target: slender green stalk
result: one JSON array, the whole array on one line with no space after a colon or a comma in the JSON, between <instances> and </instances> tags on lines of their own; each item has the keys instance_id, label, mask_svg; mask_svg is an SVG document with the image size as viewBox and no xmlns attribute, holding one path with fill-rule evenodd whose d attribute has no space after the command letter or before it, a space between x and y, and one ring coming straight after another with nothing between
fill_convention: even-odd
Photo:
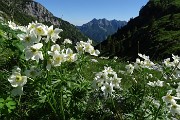
<instances>
[{"instance_id":1,"label":"slender green stalk","mask_svg":"<svg viewBox=\"0 0 180 120\"><path fill-rule=\"evenodd\" d=\"M63 120L65 120L65 116L64 112L63 101L62 91L61 89L60 98L60 109L62 116Z\"/></svg>"}]
</instances>

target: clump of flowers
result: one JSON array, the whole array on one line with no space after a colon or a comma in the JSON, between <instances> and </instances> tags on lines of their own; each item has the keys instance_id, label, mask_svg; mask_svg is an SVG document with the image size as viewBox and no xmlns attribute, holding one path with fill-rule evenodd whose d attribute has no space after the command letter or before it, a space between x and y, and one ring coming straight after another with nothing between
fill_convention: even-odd
<instances>
[{"instance_id":1,"label":"clump of flowers","mask_svg":"<svg viewBox=\"0 0 180 120\"><path fill-rule=\"evenodd\" d=\"M88 41L86 42L82 42L84 41L77 42L75 47L78 52L78 53L82 54L82 53L86 52L94 56L98 56L100 54L99 50L95 50L93 46L92 45L92 40L88 39Z\"/></svg>"},{"instance_id":2,"label":"clump of flowers","mask_svg":"<svg viewBox=\"0 0 180 120\"><path fill-rule=\"evenodd\" d=\"M113 95L113 92L115 92L115 89L123 89L120 87L121 79L123 78L118 78L118 77L115 71L112 71L114 70L110 67L104 67L104 70L101 72L96 73L96 75L93 82L93 87L96 89L100 89L103 93L105 97L108 97L109 94L109 96Z\"/></svg>"},{"instance_id":3,"label":"clump of flowers","mask_svg":"<svg viewBox=\"0 0 180 120\"><path fill-rule=\"evenodd\" d=\"M92 45L92 40L88 39L88 41L87 42L81 41L77 43L75 48L79 52L74 54L73 49L69 48L66 48L66 44L72 44L72 41L68 39L65 39L62 45L56 44L56 41L62 38L58 35L64 30L58 28L54 28L52 24L50 27L41 23L35 22L29 23L29 25L27 26L19 26L14 23L10 21L8 26L12 29L15 30L21 30L23 33L17 35L17 36L20 40L23 46L24 57L26 61L28 61L33 66L29 69L25 69L25 73L27 76L21 76L20 72L13 72L12 76L8 79L12 86L18 88L18 92L23 90L23 85L27 82L27 78L31 79L35 78L41 74L41 72L37 71L37 69L50 71L52 67L56 67L61 66L62 63L67 62L74 62L78 59L78 55L82 55L80 54L86 52L94 56L98 56L100 54L99 50L95 50L93 46ZM42 66L37 64L42 63ZM35 65L33 64L36 63Z\"/></svg>"}]
</instances>

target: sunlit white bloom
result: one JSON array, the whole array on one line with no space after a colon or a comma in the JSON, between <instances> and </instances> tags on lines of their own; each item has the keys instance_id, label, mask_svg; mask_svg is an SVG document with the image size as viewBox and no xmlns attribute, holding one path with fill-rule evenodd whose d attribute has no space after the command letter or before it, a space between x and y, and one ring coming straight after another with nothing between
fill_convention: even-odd
<instances>
[{"instance_id":1,"label":"sunlit white bloom","mask_svg":"<svg viewBox=\"0 0 180 120\"><path fill-rule=\"evenodd\" d=\"M47 26L43 25L36 24L35 31L35 33L39 36L43 36L47 35L46 27Z\"/></svg>"},{"instance_id":2,"label":"sunlit white bloom","mask_svg":"<svg viewBox=\"0 0 180 120\"><path fill-rule=\"evenodd\" d=\"M25 49L25 54L26 60L33 59L31 60L36 60L38 63L39 59L43 60L43 55L41 51L39 50L42 48L43 44L42 43L38 43Z\"/></svg>"},{"instance_id":3,"label":"sunlit white bloom","mask_svg":"<svg viewBox=\"0 0 180 120\"><path fill-rule=\"evenodd\" d=\"M120 88L121 79L123 78L118 78L116 73L112 79L112 85L116 88Z\"/></svg>"},{"instance_id":4,"label":"sunlit white bloom","mask_svg":"<svg viewBox=\"0 0 180 120\"><path fill-rule=\"evenodd\" d=\"M30 32L32 33L20 34L16 35L19 37L25 47L34 45L34 43L37 43L41 40L37 38L35 33L34 32Z\"/></svg>"},{"instance_id":5,"label":"sunlit white bloom","mask_svg":"<svg viewBox=\"0 0 180 120\"><path fill-rule=\"evenodd\" d=\"M172 57L174 61L173 61L176 66L179 62L180 60L180 57L177 55L173 55L172 53Z\"/></svg>"},{"instance_id":6,"label":"sunlit white bloom","mask_svg":"<svg viewBox=\"0 0 180 120\"><path fill-rule=\"evenodd\" d=\"M36 23L32 22L33 23L29 23L29 25L27 27L28 30L30 31L35 29L36 28L37 20Z\"/></svg>"},{"instance_id":7,"label":"sunlit white bloom","mask_svg":"<svg viewBox=\"0 0 180 120\"><path fill-rule=\"evenodd\" d=\"M47 35L49 36L46 36L50 38L51 38L52 42L54 42L55 43L57 39L59 39L60 38L59 33L63 31L62 29L57 28L53 29L53 25L48 28L47 29ZM47 38L47 39L48 39L49 38ZM47 41L46 40L46 42L47 42Z\"/></svg>"},{"instance_id":8,"label":"sunlit white bloom","mask_svg":"<svg viewBox=\"0 0 180 120\"><path fill-rule=\"evenodd\" d=\"M92 40L88 38L88 39L87 43L92 44Z\"/></svg>"},{"instance_id":9,"label":"sunlit white bloom","mask_svg":"<svg viewBox=\"0 0 180 120\"><path fill-rule=\"evenodd\" d=\"M166 104L171 103L172 104L176 104L175 98L176 99L180 99L177 97L171 96L172 90L169 90L166 95L167 96L163 96L162 98L164 102L165 100Z\"/></svg>"},{"instance_id":10,"label":"sunlit white bloom","mask_svg":"<svg viewBox=\"0 0 180 120\"><path fill-rule=\"evenodd\" d=\"M78 53L82 54L84 50L84 42L82 41L78 42L77 42L75 47Z\"/></svg>"},{"instance_id":11,"label":"sunlit white bloom","mask_svg":"<svg viewBox=\"0 0 180 120\"><path fill-rule=\"evenodd\" d=\"M155 64L151 61L149 60L144 60L143 65L143 67L151 69Z\"/></svg>"},{"instance_id":12,"label":"sunlit white bloom","mask_svg":"<svg viewBox=\"0 0 180 120\"><path fill-rule=\"evenodd\" d=\"M104 67L104 70L101 72L96 73L96 75L93 81L93 87L96 89L101 89L101 92L102 90L106 98L108 95L112 95L112 92L114 92L114 89L113 88L121 89L120 85L121 81L122 78L118 78L116 72L111 69L113 68L109 67Z\"/></svg>"},{"instance_id":13,"label":"sunlit white bloom","mask_svg":"<svg viewBox=\"0 0 180 120\"><path fill-rule=\"evenodd\" d=\"M14 30L18 29L17 25L13 22L12 21L8 21L8 26L12 29Z\"/></svg>"},{"instance_id":14,"label":"sunlit white bloom","mask_svg":"<svg viewBox=\"0 0 180 120\"><path fill-rule=\"evenodd\" d=\"M147 84L152 87L155 87L156 86L154 82L149 81Z\"/></svg>"},{"instance_id":15,"label":"sunlit white bloom","mask_svg":"<svg viewBox=\"0 0 180 120\"><path fill-rule=\"evenodd\" d=\"M51 46L51 51L48 51L48 54L52 56L54 56L55 52L55 51L60 52L60 46L57 44Z\"/></svg>"},{"instance_id":16,"label":"sunlit white bloom","mask_svg":"<svg viewBox=\"0 0 180 120\"><path fill-rule=\"evenodd\" d=\"M134 66L131 64L127 65L125 66L127 67L125 67L128 73L132 74L134 70Z\"/></svg>"},{"instance_id":17,"label":"sunlit white bloom","mask_svg":"<svg viewBox=\"0 0 180 120\"><path fill-rule=\"evenodd\" d=\"M72 44L72 41L69 39L65 39L63 43L64 44Z\"/></svg>"},{"instance_id":18,"label":"sunlit white bloom","mask_svg":"<svg viewBox=\"0 0 180 120\"><path fill-rule=\"evenodd\" d=\"M155 82L156 86L163 87L163 85L164 81L161 81L159 80Z\"/></svg>"},{"instance_id":19,"label":"sunlit white bloom","mask_svg":"<svg viewBox=\"0 0 180 120\"><path fill-rule=\"evenodd\" d=\"M91 61L97 63L95 62L99 62L95 59L91 59Z\"/></svg>"},{"instance_id":20,"label":"sunlit white bloom","mask_svg":"<svg viewBox=\"0 0 180 120\"><path fill-rule=\"evenodd\" d=\"M119 58L116 56L113 58L116 60Z\"/></svg>"},{"instance_id":21,"label":"sunlit white bloom","mask_svg":"<svg viewBox=\"0 0 180 120\"><path fill-rule=\"evenodd\" d=\"M56 66L60 66L62 62L65 62L66 61L66 57L65 54L62 53L61 55L59 52L55 51L55 53L53 57L53 65Z\"/></svg>"},{"instance_id":22,"label":"sunlit white bloom","mask_svg":"<svg viewBox=\"0 0 180 120\"><path fill-rule=\"evenodd\" d=\"M164 63L166 67L170 67L174 66L174 63L172 62L170 62L170 58L166 58L168 59L165 59L163 63Z\"/></svg>"},{"instance_id":23,"label":"sunlit white bloom","mask_svg":"<svg viewBox=\"0 0 180 120\"><path fill-rule=\"evenodd\" d=\"M15 87L21 86L21 87L25 85L27 81L27 76L21 76L21 73L16 72L12 73L12 74L8 79L8 80L14 88Z\"/></svg>"},{"instance_id":24,"label":"sunlit white bloom","mask_svg":"<svg viewBox=\"0 0 180 120\"><path fill-rule=\"evenodd\" d=\"M66 51L66 61L71 62L73 62L77 60L77 55L72 53L74 52L69 48L67 48Z\"/></svg>"},{"instance_id":25,"label":"sunlit white bloom","mask_svg":"<svg viewBox=\"0 0 180 120\"><path fill-rule=\"evenodd\" d=\"M90 50L90 54L94 56L98 56L100 53L100 51L98 50L94 50L94 48L91 52Z\"/></svg>"},{"instance_id":26,"label":"sunlit white bloom","mask_svg":"<svg viewBox=\"0 0 180 120\"><path fill-rule=\"evenodd\" d=\"M94 50L94 48L90 43L86 43L84 46L84 47L85 52L92 53L90 52Z\"/></svg>"},{"instance_id":27,"label":"sunlit white bloom","mask_svg":"<svg viewBox=\"0 0 180 120\"><path fill-rule=\"evenodd\" d=\"M109 59L109 57L99 57L102 59Z\"/></svg>"},{"instance_id":28,"label":"sunlit white bloom","mask_svg":"<svg viewBox=\"0 0 180 120\"><path fill-rule=\"evenodd\" d=\"M151 82L149 81L147 84L150 86L154 87L158 86L159 87L163 87L163 85L164 81L161 81L160 80Z\"/></svg>"},{"instance_id":29,"label":"sunlit white bloom","mask_svg":"<svg viewBox=\"0 0 180 120\"><path fill-rule=\"evenodd\" d=\"M112 83L108 84L109 83L104 83L102 87L101 88L101 89L103 92L106 98L108 95L112 95L112 92L114 92Z\"/></svg>"},{"instance_id":30,"label":"sunlit white bloom","mask_svg":"<svg viewBox=\"0 0 180 120\"><path fill-rule=\"evenodd\" d=\"M174 105L173 103L170 107L170 111L173 115L177 114L180 115L180 105L179 105L175 103Z\"/></svg>"},{"instance_id":31,"label":"sunlit white bloom","mask_svg":"<svg viewBox=\"0 0 180 120\"><path fill-rule=\"evenodd\" d=\"M146 56L144 53L143 55L139 53L138 52L138 56L144 59L145 60L149 60L149 56Z\"/></svg>"},{"instance_id":32,"label":"sunlit white bloom","mask_svg":"<svg viewBox=\"0 0 180 120\"><path fill-rule=\"evenodd\" d=\"M104 73L113 74L115 73L111 67L107 67L105 66L103 71Z\"/></svg>"}]
</instances>

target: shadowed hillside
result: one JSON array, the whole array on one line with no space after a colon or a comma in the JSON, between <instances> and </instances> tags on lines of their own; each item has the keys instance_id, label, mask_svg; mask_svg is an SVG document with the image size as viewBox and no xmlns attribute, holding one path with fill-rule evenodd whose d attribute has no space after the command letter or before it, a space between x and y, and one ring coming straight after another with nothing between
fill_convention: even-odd
<instances>
[{"instance_id":1,"label":"shadowed hillside","mask_svg":"<svg viewBox=\"0 0 180 120\"><path fill-rule=\"evenodd\" d=\"M151 58L155 59L168 57L172 54L180 54L180 1L178 0L150 0L139 12L139 16L133 19L130 19L127 25L120 29L114 34L110 36L103 42L97 46L102 51L102 55L109 56L117 56L128 59L132 59L136 58L138 53L143 53L151 56Z\"/></svg>"}]
</instances>

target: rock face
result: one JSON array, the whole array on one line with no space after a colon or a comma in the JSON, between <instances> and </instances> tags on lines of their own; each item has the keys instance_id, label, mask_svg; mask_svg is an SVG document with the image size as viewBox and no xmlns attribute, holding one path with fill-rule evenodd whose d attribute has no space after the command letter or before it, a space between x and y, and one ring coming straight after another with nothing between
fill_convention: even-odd
<instances>
[{"instance_id":1,"label":"rock face","mask_svg":"<svg viewBox=\"0 0 180 120\"><path fill-rule=\"evenodd\" d=\"M31 2L27 2L25 8L24 7L24 12L31 16L35 17L36 18L41 22L49 22L54 25L60 25L60 21L57 21L59 20L55 17L54 16L54 15L43 6L39 3L34 1L29 1Z\"/></svg>"},{"instance_id":2,"label":"rock face","mask_svg":"<svg viewBox=\"0 0 180 120\"><path fill-rule=\"evenodd\" d=\"M127 22L125 21L110 20L110 21L104 18L105 19L96 19L94 18L93 20L87 23L82 25L83 26L77 26L78 29L83 33L92 39L97 42L101 42L107 38L107 36L108 36L114 33L119 29L117 28L120 28L127 24Z\"/></svg>"}]
</instances>

